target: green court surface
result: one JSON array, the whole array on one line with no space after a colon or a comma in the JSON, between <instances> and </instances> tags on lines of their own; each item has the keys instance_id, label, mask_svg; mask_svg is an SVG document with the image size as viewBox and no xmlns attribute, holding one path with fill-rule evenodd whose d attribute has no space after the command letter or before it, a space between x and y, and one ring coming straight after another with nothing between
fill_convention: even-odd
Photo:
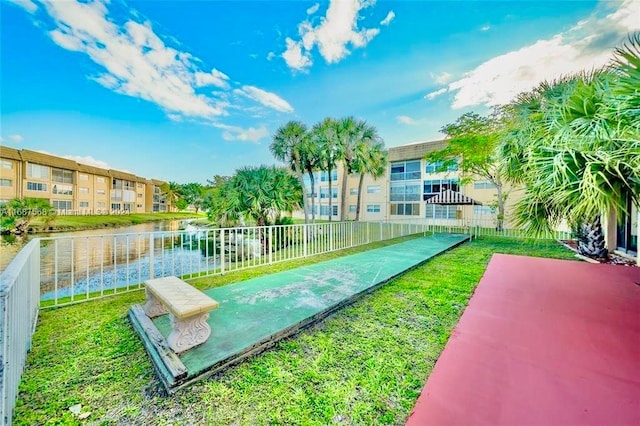
<instances>
[{"instance_id":1,"label":"green court surface","mask_svg":"<svg viewBox=\"0 0 640 426\"><path fill-rule=\"evenodd\" d=\"M134 325L145 343L165 387L170 391L203 376L217 372L271 346L276 342L314 323L399 275L423 263L429 259L467 240L469 236L457 234L435 234L401 243L269 275L204 291L211 297L219 302L219 308L211 312L208 321L212 331L207 342L180 355L179 359L186 370L179 379L161 364L164 358L155 353L150 337L145 335L132 316ZM153 323L165 340L171 330L168 315L153 319Z\"/></svg>"}]
</instances>

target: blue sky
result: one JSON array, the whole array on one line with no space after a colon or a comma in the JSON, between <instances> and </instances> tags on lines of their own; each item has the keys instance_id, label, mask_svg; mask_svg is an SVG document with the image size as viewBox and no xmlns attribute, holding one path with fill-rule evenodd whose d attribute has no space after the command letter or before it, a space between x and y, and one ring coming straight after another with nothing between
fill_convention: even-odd
<instances>
[{"instance_id":1,"label":"blue sky","mask_svg":"<svg viewBox=\"0 0 640 426\"><path fill-rule=\"evenodd\" d=\"M130 171L141 176L181 182L203 181L216 174L228 175L241 166L275 163L268 149L273 132L288 120L300 120L311 125L325 117L356 116L376 126L388 147L441 137L439 129L466 111L485 112L489 106L503 103L545 79L607 63L612 49L630 32L640 30L640 1L628 0L619 2L575 1L536 2L516 1L390 1L336 0L328 2L280 1L61 1L13 0L0 2L0 93L0 134L2 145L48 152L105 167Z\"/></svg>"}]
</instances>

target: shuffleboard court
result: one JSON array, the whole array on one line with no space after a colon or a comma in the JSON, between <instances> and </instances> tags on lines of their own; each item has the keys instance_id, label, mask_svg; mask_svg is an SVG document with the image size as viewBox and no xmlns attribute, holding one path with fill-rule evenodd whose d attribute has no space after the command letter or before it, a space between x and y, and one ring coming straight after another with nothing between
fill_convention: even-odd
<instances>
[{"instance_id":1,"label":"shuffleboard court","mask_svg":"<svg viewBox=\"0 0 640 426\"><path fill-rule=\"evenodd\" d=\"M450 234L435 234L368 251L264 276L233 284L204 291L209 296L219 302L219 308L211 312L208 322L212 330L209 338L205 343L179 355L179 359L186 369L186 377L174 378L160 363L163 358L152 352L152 345L145 344L165 386L170 391L205 375L217 372L271 346L277 341L313 324L397 276L425 262L431 258L467 240L468 235ZM153 323L165 340L171 331L169 316L165 315L154 319ZM142 335L141 331L132 315L133 324Z\"/></svg>"}]
</instances>

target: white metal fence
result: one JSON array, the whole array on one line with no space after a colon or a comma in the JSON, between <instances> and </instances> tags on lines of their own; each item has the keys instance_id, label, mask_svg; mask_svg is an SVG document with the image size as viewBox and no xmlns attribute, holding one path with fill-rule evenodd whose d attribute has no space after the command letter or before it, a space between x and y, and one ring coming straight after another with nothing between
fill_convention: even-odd
<instances>
[{"instance_id":1,"label":"white metal fence","mask_svg":"<svg viewBox=\"0 0 640 426\"><path fill-rule=\"evenodd\" d=\"M34 240L27 244L0 275L0 424L10 424L17 394L21 375L24 367L27 354L31 346L31 339L36 324L40 299L39 279L40 271L40 253L38 240Z\"/></svg>"},{"instance_id":2,"label":"white metal fence","mask_svg":"<svg viewBox=\"0 0 640 426\"><path fill-rule=\"evenodd\" d=\"M186 280L291 260L417 233L425 232L426 224L371 222L335 222L329 223L217 229L201 229L133 234L118 234L76 237L70 236L40 238L41 252L41 275L40 289L41 307L59 306L119 293L141 289L147 279L175 275Z\"/></svg>"}]
</instances>

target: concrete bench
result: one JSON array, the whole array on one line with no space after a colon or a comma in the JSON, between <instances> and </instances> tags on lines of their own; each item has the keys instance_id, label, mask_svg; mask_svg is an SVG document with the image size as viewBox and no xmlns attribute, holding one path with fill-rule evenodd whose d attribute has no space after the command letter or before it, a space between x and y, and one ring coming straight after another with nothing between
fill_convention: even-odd
<instances>
[{"instance_id":1,"label":"concrete bench","mask_svg":"<svg viewBox=\"0 0 640 426\"><path fill-rule=\"evenodd\" d=\"M145 281L147 302L144 307L144 312L150 319L165 314L169 314L172 327L172 331L167 339L170 348L176 353L180 353L205 342L210 335L211 329L207 322L210 311L218 307L218 302L175 276L153 279Z\"/></svg>"}]
</instances>

